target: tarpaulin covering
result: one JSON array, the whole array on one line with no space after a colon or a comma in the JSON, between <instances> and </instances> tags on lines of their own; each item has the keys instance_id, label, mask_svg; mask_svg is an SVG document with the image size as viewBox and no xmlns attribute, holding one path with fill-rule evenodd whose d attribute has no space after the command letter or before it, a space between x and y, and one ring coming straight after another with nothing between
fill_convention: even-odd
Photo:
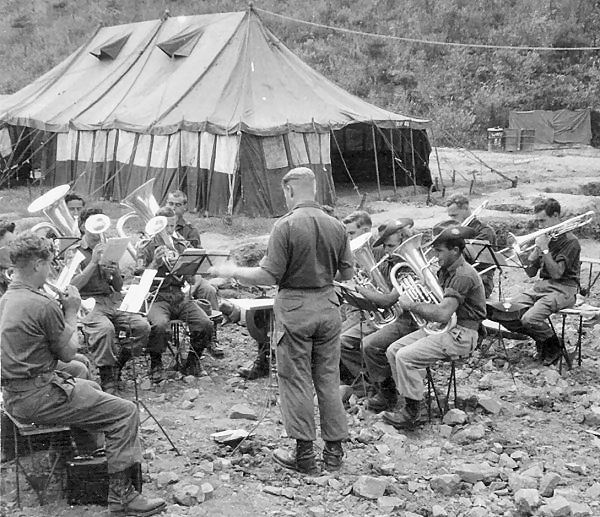
<instances>
[{"instance_id":1,"label":"tarpaulin covering","mask_svg":"<svg viewBox=\"0 0 600 517\"><path fill-rule=\"evenodd\" d=\"M555 145L574 144L590 145L592 136L591 125L590 108L580 110L564 110L550 111L546 110L524 111L510 111L509 116L509 127L517 129L535 129L535 146L539 148Z\"/></svg>"},{"instance_id":2,"label":"tarpaulin covering","mask_svg":"<svg viewBox=\"0 0 600 517\"><path fill-rule=\"evenodd\" d=\"M335 196L331 171L329 134L352 124L363 123L392 130L422 131L429 126L429 121L396 114L372 105L347 92L305 64L268 31L252 9L242 12L176 17L102 28L67 59L25 88L0 100L0 124L34 129L43 134L59 134L44 141L55 146L56 163L43 172L49 185L76 180L75 190L90 196L121 198L146 179L157 176L155 196L163 198L168 188L184 188L190 198L190 205L210 214L241 212L256 215L277 215L285 211L279 180L293 165L311 165L318 177L320 202L333 202Z\"/></svg>"}]
</instances>

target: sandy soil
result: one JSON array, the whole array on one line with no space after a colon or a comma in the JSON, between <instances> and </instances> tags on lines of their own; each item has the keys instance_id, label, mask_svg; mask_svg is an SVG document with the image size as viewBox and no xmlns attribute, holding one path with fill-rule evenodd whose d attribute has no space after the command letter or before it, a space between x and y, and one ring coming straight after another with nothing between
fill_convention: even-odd
<instances>
[{"instance_id":1,"label":"sandy soil","mask_svg":"<svg viewBox=\"0 0 600 517\"><path fill-rule=\"evenodd\" d=\"M478 352L458 370L458 392L468 421L450 427L441 424L438 418L413 432L400 433L382 423L380 416L365 410L359 394L353 395L347 407L352 439L346 444L347 458L342 471L309 478L275 468L269 456L275 448L291 444L284 435L274 379L246 382L236 375L237 368L253 358L255 345L244 327L230 323L219 329L219 341L226 351L226 359L205 358L206 376L186 382L176 377L153 387L146 378L146 364L141 358L137 364L142 398L183 454L176 455L152 419L143 422L141 434L146 458L144 492L168 499L167 516L314 516L337 515L360 516L396 515L405 516L437 516L600 515L600 343L600 326L589 320L583 328L583 366L559 373L555 367L544 368L532 362L533 346L525 342L487 338L485 354ZM473 207L488 199L493 210L483 211L482 219L511 228L523 225L528 215L511 211L517 207L523 212L538 195L558 197L568 214L599 208L598 197L589 195L591 184L600 182L600 150L590 149L543 151L528 154L476 153L481 160L510 177L519 176L516 189L464 151L440 148L439 157L446 194L472 191ZM413 217L417 227L425 230L446 217L440 192L433 193L428 207L426 193L384 191L380 202L375 188L366 185L368 207L376 224L398 217ZM19 511L14 504L14 463L2 463L2 515L34 517L52 515L67 517L109 515L104 507L70 507L55 494L51 503L40 509L29 489L25 492L25 507ZM210 229L202 235L205 248L232 249L248 242L265 243L272 220L240 221L229 227L214 221L197 220L199 227ZM554 494L569 500L571 510L538 509L543 505L561 503L544 494L529 511L516 495L520 487L542 489L551 472L559 475ZM215 489L211 499L189 507L174 503L174 494L184 486L209 482ZM237 450L220 446L210 439L211 432L239 428L250 430L254 435ZM352 488L361 476L371 476L384 484L385 497L367 499ZM503 286L508 297L530 284L521 271L510 270L503 273ZM355 209L359 199L350 189L341 185L336 209L341 216ZM491 468L483 483L465 479L463 464L487 465ZM240 402L252 408L258 420L229 419L231 408ZM598 240L583 239L584 256L600 257ZM446 492L440 492L438 477L463 472ZM576 342L576 322L569 317L565 328L570 350ZM125 397L133 397L131 371L126 373ZM496 402L498 412L484 409L486 397ZM160 480L171 471L176 481L165 487ZM4 210L22 216L22 204ZM598 305L600 294L598 285L590 299ZM437 366L436 374L446 377L448 368ZM20 219L22 227L32 224Z\"/></svg>"}]
</instances>

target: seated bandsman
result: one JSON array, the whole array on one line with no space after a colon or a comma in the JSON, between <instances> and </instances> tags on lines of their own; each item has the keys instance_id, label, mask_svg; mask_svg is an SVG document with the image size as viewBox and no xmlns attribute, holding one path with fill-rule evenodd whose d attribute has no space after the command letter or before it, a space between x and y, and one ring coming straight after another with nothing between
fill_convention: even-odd
<instances>
[{"instance_id":1,"label":"seated bandsman","mask_svg":"<svg viewBox=\"0 0 600 517\"><path fill-rule=\"evenodd\" d=\"M166 349L171 330L170 321L176 318L187 323L190 333L190 349L186 361L181 370L185 375L201 375L203 371L200 363L200 359L205 349L211 344L213 333L213 324L204 311L182 291L186 281L184 277L171 274L171 269L174 264L170 255L179 255L189 245L175 235L173 239L175 250L169 249L163 242L161 236L157 235L150 240L140 251L138 255L138 270L154 269L158 271L157 276L164 279L156 298L149 311L148 318L151 328L148 347L151 363L151 374L153 379L159 382L162 378L162 354ZM169 207L162 207L155 215L166 217L168 222L166 229L167 234L173 236L177 219L174 210Z\"/></svg>"},{"instance_id":2,"label":"seated bandsman","mask_svg":"<svg viewBox=\"0 0 600 517\"><path fill-rule=\"evenodd\" d=\"M176 218L175 231L176 235L188 242L191 247L197 248L201 248L201 237L197 228L185 220L184 216L188 209L188 200L186 194L179 190L169 192L167 197L166 206L171 208L175 212ZM212 310L217 310L219 305L216 288L200 275L196 275L191 291L193 299L206 299L210 303ZM221 354L216 354L222 356L222 351Z\"/></svg>"},{"instance_id":3,"label":"seated bandsman","mask_svg":"<svg viewBox=\"0 0 600 517\"><path fill-rule=\"evenodd\" d=\"M351 240L363 234L372 232L372 221L369 213L363 210L358 210L351 213L342 220L342 222L346 228L346 232Z\"/></svg>"},{"instance_id":4,"label":"seated bandsman","mask_svg":"<svg viewBox=\"0 0 600 517\"><path fill-rule=\"evenodd\" d=\"M369 410L382 411L393 406L396 400L395 389L389 365L385 353L390 344L413 331L416 327L409 313L397 314L396 320L378 329L374 322L362 323L363 350L361 355L360 345L361 335L360 321L341 335L341 362L354 376L358 375L364 360L369 382L375 386L377 392L365 402ZM386 260L379 268L386 285L377 285L378 291L373 287L357 287L357 291L366 299L381 308L391 308L400 296L390 281L390 272L393 265L393 260ZM413 219L402 219L390 222L380 229L380 234L373 244L374 249L382 245L383 251L378 255L389 254L407 238L412 235L411 229L414 224ZM355 270L360 269L360 264L355 264Z\"/></svg>"},{"instance_id":5,"label":"seated bandsman","mask_svg":"<svg viewBox=\"0 0 600 517\"><path fill-rule=\"evenodd\" d=\"M504 326L513 331L528 335L535 340L540 360L546 365L551 365L561 357L561 344L548 322L548 317L562 309L570 307L575 304L579 284L581 248L578 239L570 232L566 232L551 240L547 234L542 234L536 238L533 250L526 256L520 257L525 267L525 271L530 278L539 274L539 279L531 289L522 293L510 301L514 306L526 308L519 321L503 322ZM534 206L534 219L540 229L550 227L560 223L561 206L557 200L549 198Z\"/></svg>"},{"instance_id":6,"label":"seated bandsman","mask_svg":"<svg viewBox=\"0 0 600 517\"><path fill-rule=\"evenodd\" d=\"M486 303L482 280L473 267L466 262L463 256L466 238L472 238L473 230L466 227L454 227L442 231L432 243L434 251L439 263L438 281L443 290L443 299L439 304L414 302L410 297L403 295L398 299L398 304L404 309L426 320L446 324L456 315L457 322L454 327L437 334L428 334L425 330L420 329L398 340L389 347L386 354L391 368L399 397L397 406L394 411L383 413L384 420L398 427L410 428L419 422L424 389L423 378L423 370L438 360L452 357L469 355L474 349L477 343L479 323L485 319L486 311Z\"/></svg>"},{"instance_id":7,"label":"seated bandsman","mask_svg":"<svg viewBox=\"0 0 600 517\"><path fill-rule=\"evenodd\" d=\"M73 277L71 284L77 288L83 298L93 297L96 302L92 311L83 319L84 331L88 337L93 359L99 371L101 385L104 390L113 394L117 391L120 370L132 356L140 353L147 342L150 331L150 327L146 319L141 315L118 311L123 298L121 291L124 282L117 263L103 263L102 256L105 246L101 241L101 235L89 232L85 227L86 220L92 215L103 213L100 209L89 208L83 211L78 221L82 237L81 243L76 249L86 257L81 264L81 272ZM128 336L127 342L119 344L116 338L116 329L123 330Z\"/></svg>"},{"instance_id":8,"label":"seated bandsman","mask_svg":"<svg viewBox=\"0 0 600 517\"><path fill-rule=\"evenodd\" d=\"M469 205L469 199L460 193L451 197L447 203L447 213L449 217L460 225L464 221L471 216L471 211ZM489 243L492 247L496 247L496 235L494 230L488 225L481 222L477 217L473 217L467 226L475 231L473 239ZM489 298L494 288L494 269L490 269L480 275L482 279L484 286L486 298ZM478 272L488 268L490 264L481 264L474 267ZM466 256L467 260L472 263L469 256Z\"/></svg>"},{"instance_id":9,"label":"seated bandsman","mask_svg":"<svg viewBox=\"0 0 600 517\"><path fill-rule=\"evenodd\" d=\"M8 412L19 421L41 425L67 425L96 437L95 445L100 445L103 433L109 479L108 499L109 509L112 515L149 516L161 512L166 506L162 499L148 499L134 489L131 479L131 469L135 463L141 462L141 448L138 435L139 417L135 403L104 393L95 382L75 378L57 370L58 361L69 362L75 357L76 349L71 338L76 329L77 315L81 300L75 287L69 286L58 302L46 295L41 290L52 268L53 250L49 240L27 232L16 237L9 247L14 270L13 280L0 302L1 373L3 401Z\"/></svg>"}]
</instances>

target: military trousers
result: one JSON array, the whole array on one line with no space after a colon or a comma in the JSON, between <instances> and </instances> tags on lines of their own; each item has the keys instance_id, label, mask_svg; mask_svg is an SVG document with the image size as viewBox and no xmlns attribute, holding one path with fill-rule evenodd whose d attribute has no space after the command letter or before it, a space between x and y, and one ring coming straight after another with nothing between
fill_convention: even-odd
<instances>
[{"instance_id":1,"label":"military trousers","mask_svg":"<svg viewBox=\"0 0 600 517\"><path fill-rule=\"evenodd\" d=\"M339 382L340 342L341 319L338 299L332 287L320 289L283 289L278 292L274 305L276 353L281 404L284 426L289 437L298 440L314 441L316 437L316 426L314 416L313 392L316 392L319 410L321 434L324 441L344 440L348 435L347 420L338 388Z\"/></svg>"}]
</instances>

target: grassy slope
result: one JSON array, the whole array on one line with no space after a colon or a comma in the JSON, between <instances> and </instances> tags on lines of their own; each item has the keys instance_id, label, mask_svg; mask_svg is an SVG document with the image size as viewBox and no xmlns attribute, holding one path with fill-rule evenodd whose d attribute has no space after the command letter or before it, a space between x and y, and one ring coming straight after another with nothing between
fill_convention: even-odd
<instances>
[{"instance_id":1,"label":"grassy slope","mask_svg":"<svg viewBox=\"0 0 600 517\"><path fill-rule=\"evenodd\" d=\"M475 50L422 45L349 35L287 22L263 14L263 19L269 28L308 63L350 91L384 107L400 112L434 119L438 143L448 145L482 145L486 127L506 124L509 109L600 108L600 52L567 53L519 52L500 50ZM588 0L306 0L302 2L259 0L256 6L302 19L365 31L442 41L455 41L511 45L573 46L600 45L600 2ZM0 0L4 16L0 17L0 93L10 93L25 85L70 54L101 24L108 25L157 18L168 8L172 15L244 10L248 2L236 0L177 0L30 0Z\"/></svg>"}]
</instances>

